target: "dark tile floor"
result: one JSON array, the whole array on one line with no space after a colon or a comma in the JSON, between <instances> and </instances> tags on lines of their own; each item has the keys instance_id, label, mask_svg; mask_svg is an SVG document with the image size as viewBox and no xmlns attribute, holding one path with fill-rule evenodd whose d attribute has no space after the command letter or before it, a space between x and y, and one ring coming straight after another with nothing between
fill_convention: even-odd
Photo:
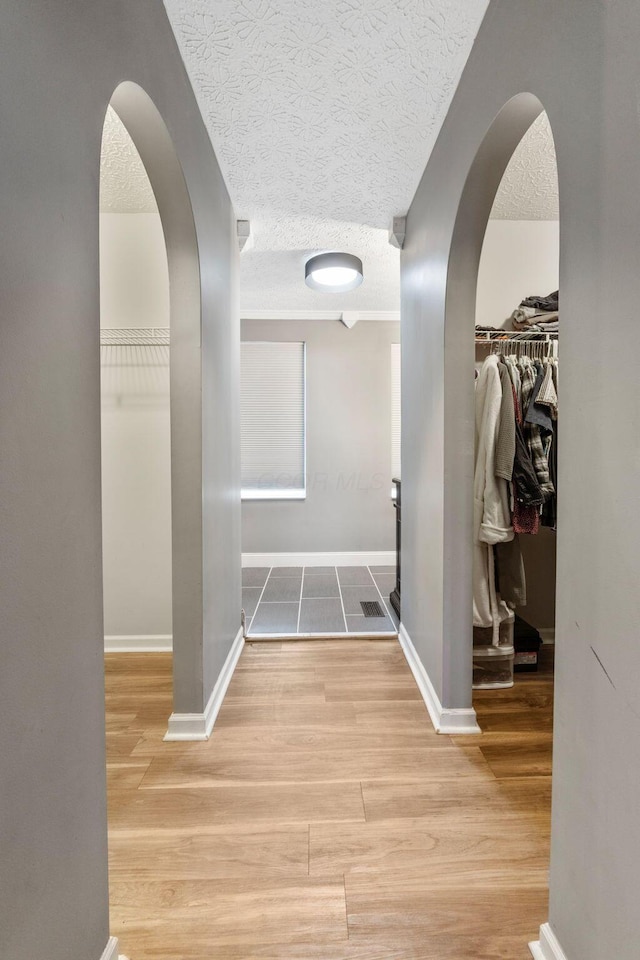
<instances>
[{"instance_id":1,"label":"dark tile floor","mask_svg":"<svg viewBox=\"0 0 640 960\"><path fill-rule=\"evenodd\" d=\"M395 566L351 567L301 567L243 568L243 599L248 635L320 635L396 633L398 625L397 617L389 601L389 595L395 586ZM362 601L377 601L384 615L377 617L364 616Z\"/></svg>"}]
</instances>

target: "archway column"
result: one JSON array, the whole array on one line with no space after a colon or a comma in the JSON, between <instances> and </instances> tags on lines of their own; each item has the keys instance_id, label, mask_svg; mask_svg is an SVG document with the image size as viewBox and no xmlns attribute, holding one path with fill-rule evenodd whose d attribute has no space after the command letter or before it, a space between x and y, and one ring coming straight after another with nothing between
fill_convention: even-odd
<instances>
[{"instance_id":1,"label":"archway column","mask_svg":"<svg viewBox=\"0 0 640 960\"><path fill-rule=\"evenodd\" d=\"M514 150L543 107L537 97L523 93L510 100L498 114L476 153L449 175L459 174L459 190L438 210L439 198L418 192L407 220L407 236L402 257L403 333L403 520L403 579L401 640L438 733L480 733L472 703L472 571L474 438L474 325L478 270L486 226L499 184Z\"/></svg>"},{"instance_id":2,"label":"archway column","mask_svg":"<svg viewBox=\"0 0 640 960\"><path fill-rule=\"evenodd\" d=\"M127 81L118 86L110 103L127 128L145 165L158 205L167 249L170 295L170 362L173 648L174 704L166 740L207 740L243 646L239 607L236 630L231 647L221 666L215 665L215 677L208 678L206 630L207 590L205 571L212 546L205 534L207 527L206 506L207 466L203 452L217 431L206 429L212 413L204 408L208 389L202 378L206 364L201 291L201 269L194 215L184 176L169 133L155 105L138 85ZM228 404L223 416L231 422L234 410ZM233 271L228 278L233 283Z\"/></svg>"}]
</instances>

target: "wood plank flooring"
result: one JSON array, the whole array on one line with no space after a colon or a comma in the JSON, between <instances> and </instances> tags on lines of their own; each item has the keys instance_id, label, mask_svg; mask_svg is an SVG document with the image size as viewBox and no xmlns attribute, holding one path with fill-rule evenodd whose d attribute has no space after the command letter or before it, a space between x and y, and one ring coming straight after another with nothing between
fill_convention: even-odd
<instances>
[{"instance_id":1,"label":"wood plank flooring","mask_svg":"<svg viewBox=\"0 0 640 960\"><path fill-rule=\"evenodd\" d=\"M397 642L343 640L247 644L208 743L163 743L171 703L171 655L111 654L106 657L111 926L129 960L530 960L527 945L547 918L547 893L553 681L549 662L541 674L521 675L512 690L477 693L475 704L484 734L480 737L438 737L433 729Z\"/></svg>"}]
</instances>

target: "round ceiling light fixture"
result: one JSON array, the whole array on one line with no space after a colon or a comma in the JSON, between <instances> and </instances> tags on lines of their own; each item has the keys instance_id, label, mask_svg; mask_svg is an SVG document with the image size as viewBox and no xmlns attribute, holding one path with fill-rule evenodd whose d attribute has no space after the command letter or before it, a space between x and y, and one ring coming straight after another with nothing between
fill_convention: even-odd
<instances>
[{"instance_id":1,"label":"round ceiling light fixture","mask_svg":"<svg viewBox=\"0 0 640 960\"><path fill-rule=\"evenodd\" d=\"M363 268L362 261L357 257L347 253L333 252L317 255L309 259L305 265L305 282L311 289L328 292L344 292L354 289L363 282Z\"/></svg>"}]
</instances>

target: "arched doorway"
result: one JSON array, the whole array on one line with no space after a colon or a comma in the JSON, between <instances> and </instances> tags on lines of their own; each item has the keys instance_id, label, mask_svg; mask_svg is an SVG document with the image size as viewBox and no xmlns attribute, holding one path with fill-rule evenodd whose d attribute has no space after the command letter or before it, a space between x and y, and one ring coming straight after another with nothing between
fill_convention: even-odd
<instances>
[{"instance_id":1,"label":"arched doorway","mask_svg":"<svg viewBox=\"0 0 640 960\"><path fill-rule=\"evenodd\" d=\"M171 491L171 605L172 611L174 711L193 712L193 705L202 700L201 670L195 666L194 659L202 644L202 495L200 418L192 414L200 405L199 387L201 338L200 329L200 271L194 219L185 179L167 127L153 102L137 84L128 81L120 84L111 98L110 106L131 139L144 166L157 207L166 249L168 289L156 299L169 317L169 330L146 327L146 334L137 338L139 351L152 349L156 353L149 364L156 394L166 371L170 344ZM160 285L166 282L159 267ZM156 254L156 266L162 258Z\"/></svg>"},{"instance_id":2,"label":"arched doorway","mask_svg":"<svg viewBox=\"0 0 640 960\"><path fill-rule=\"evenodd\" d=\"M131 137L113 109L108 109L103 133L100 187L101 410L102 456L102 532L105 651L117 653L171 651L172 638L172 609L171 514L169 278L166 249L160 216L149 179Z\"/></svg>"},{"instance_id":3,"label":"arched doorway","mask_svg":"<svg viewBox=\"0 0 640 960\"><path fill-rule=\"evenodd\" d=\"M465 183L455 222L448 265L445 308L445 366L444 387L445 431L457 439L449 446L446 470L459 481L448 485L445 512L444 620L448 625L448 694L452 702L469 702L472 682L472 660L470 654L469 612L472 608L473 455L474 443L474 365L472 321L475 316L479 266L486 229L497 192L511 158L526 132L544 108L539 99L532 94L524 93L511 99L497 115L478 150Z\"/></svg>"},{"instance_id":4,"label":"arched doorway","mask_svg":"<svg viewBox=\"0 0 640 960\"><path fill-rule=\"evenodd\" d=\"M448 468L458 481L451 483L445 505L444 529L449 532L444 571L445 616L452 628L451 637L465 637L465 642L451 644L448 679L455 696L469 701L472 683L485 689L476 691L472 699L482 732L491 731L478 745L495 777L515 783L516 772L529 777L528 802L542 814L538 839L545 857L550 837L547 815L550 811L553 685L553 658L549 651L543 658L545 669L532 696L528 696L527 679L513 680L514 613L523 615L525 600L504 602L501 597L499 543L508 541L523 577L516 590L551 594L536 601L554 610L557 587L555 576L555 516L536 548L526 541L527 535L543 531L545 504L529 508L528 517L535 529L523 529L517 504L518 486L499 478L510 503L503 517L512 530L495 531L496 544L479 532L477 495L478 450L482 445L483 400L477 394L486 387L483 373L512 366L503 359L515 357L516 378L525 365L536 384L527 397L513 386L517 421L523 426L523 441L530 441L527 422L543 372L555 365L544 358L558 356L559 313L549 309L550 325L545 332L545 317L537 332L535 323L513 332L511 321L523 304L518 296L513 315L498 312L492 325L503 330L472 333L470 318L478 318L478 288L483 249L486 245L491 212L513 156L536 120L543 119L544 106L536 96L525 93L512 98L496 116L481 144L466 179L454 225L448 268L445 305L445 410L453 411L446 427L455 434L457 443L451 445ZM494 646L485 649L497 656L484 658L482 632L493 632L486 622L471 631L471 609L476 623L479 568L477 547L477 543L491 570L497 614L493 621ZM557 260L554 269L538 269L550 287L521 290L522 301L535 292L543 297L561 286ZM545 494L545 503L562 499L556 472L552 470L552 494ZM557 445L556 406L546 454ZM474 362L480 373L474 398ZM513 759L513 736L518 738L517 758ZM556 228L553 255L558 256L559 244ZM485 336L490 343L486 348L477 344ZM538 568L542 558L549 565L545 571ZM507 387L511 399L511 377L505 377ZM556 167L553 134L549 137ZM491 466L492 479L500 476ZM470 350L475 338L475 358ZM485 310L481 322L488 323ZM504 255L506 269L510 255Z\"/></svg>"},{"instance_id":5,"label":"arched doorway","mask_svg":"<svg viewBox=\"0 0 640 960\"><path fill-rule=\"evenodd\" d=\"M513 412L512 389L517 399L524 445L517 453L517 470L524 463L532 466L532 473L513 479L515 451L506 465L502 447L495 461L495 483L486 491L477 440L474 482L488 493L503 491L507 505L503 530L474 530L476 569L474 577L474 704L481 729L491 729L492 746L499 747L501 729L506 738L510 720L527 732L527 720L531 720L530 741L522 743L521 769L550 773L556 585L558 409L556 391L561 364L559 360L559 200L555 145L547 114L543 111L533 123L514 152L497 191L483 243L478 276L475 343L476 384L476 422L498 384L491 376L492 370L500 371L505 415ZM495 571L490 600L500 625L499 637L493 637L493 623L485 602L489 558ZM539 442L543 446L540 461L530 453ZM536 760L533 765L534 730L536 739ZM492 712L500 710L499 727ZM522 711L517 720L515 715L518 702ZM496 443L489 445L498 454ZM485 503L483 513L492 508Z\"/></svg>"}]
</instances>

